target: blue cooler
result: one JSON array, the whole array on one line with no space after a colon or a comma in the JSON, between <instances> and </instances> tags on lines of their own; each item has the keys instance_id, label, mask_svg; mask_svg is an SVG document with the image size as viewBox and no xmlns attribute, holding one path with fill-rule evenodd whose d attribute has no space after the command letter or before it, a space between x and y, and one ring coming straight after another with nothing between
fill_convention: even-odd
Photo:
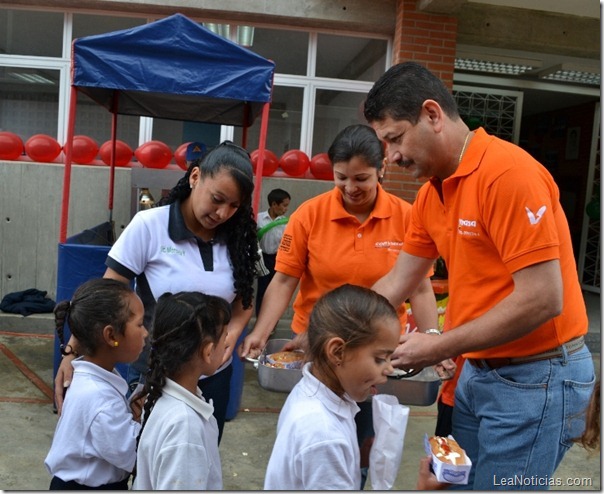
<instances>
[{"instance_id":1,"label":"blue cooler","mask_svg":"<svg viewBox=\"0 0 604 494\"><path fill-rule=\"evenodd\" d=\"M104 245L92 245L73 243L60 243L58 247L58 256L57 279L56 301L70 300L78 287L83 283L94 278L102 278L106 270L105 261L111 247ZM53 377L55 377L62 358L59 338L55 334ZM127 364L118 364L116 368L122 376L126 377ZM68 325L66 323L64 335L66 344L71 335Z\"/></svg>"}]
</instances>

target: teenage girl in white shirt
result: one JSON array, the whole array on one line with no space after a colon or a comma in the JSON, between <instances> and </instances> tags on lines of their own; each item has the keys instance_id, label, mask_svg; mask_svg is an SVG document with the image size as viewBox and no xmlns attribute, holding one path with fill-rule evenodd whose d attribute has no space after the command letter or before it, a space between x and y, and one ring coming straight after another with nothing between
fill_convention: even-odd
<instances>
[{"instance_id":1,"label":"teenage girl in white shirt","mask_svg":"<svg viewBox=\"0 0 604 494\"><path fill-rule=\"evenodd\" d=\"M346 284L327 293L318 299L311 313L307 332L308 340L308 361L303 368L303 377L289 394L278 419L277 435L267 469L264 490L358 490L361 483L360 456L354 417L359 410L357 402L362 402L376 392L376 385L386 382L393 369L390 359L398 344L401 328L396 311L385 298L368 288ZM436 489L441 487L429 469L429 458L422 459L418 488Z\"/></svg>"},{"instance_id":2,"label":"teenage girl in white shirt","mask_svg":"<svg viewBox=\"0 0 604 494\"><path fill-rule=\"evenodd\" d=\"M50 450L45 460L46 468L52 476L50 490L75 490L92 489L127 490L129 477L136 459L136 441L141 425L134 420L126 396L128 387L126 382L114 368L117 363L129 363L135 361L141 352L148 334L143 322L144 310L141 300L128 285L112 279L93 279L82 284L75 292L71 301L61 301L55 308L55 321L63 355L76 353L69 345L64 345L63 327L67 321L72 334L78 339L78 350L81 355L73 361L73 379L58 422Z\"/></svg>"},{"instance_id":3,"label":"teenage girl in white shirt","mask_svg":"<svg viewBox=\"0 0 604 494\"><path fill-rule=\"evenodd\" d=\"M133 486L133 490L222 490L222 475L218 444L218 425L213 413L213 405L205 400L198 386L199 375L212 375L220 366L228 346L227 339L231 310L227 301L219 297L196 292L180 292L176 294L166 293L159 298L156 309L150 355L149 369L142 392L134 398L134 402L146 395L142 427L138 442L136 471Z\"/></svg>"}]
</instances>

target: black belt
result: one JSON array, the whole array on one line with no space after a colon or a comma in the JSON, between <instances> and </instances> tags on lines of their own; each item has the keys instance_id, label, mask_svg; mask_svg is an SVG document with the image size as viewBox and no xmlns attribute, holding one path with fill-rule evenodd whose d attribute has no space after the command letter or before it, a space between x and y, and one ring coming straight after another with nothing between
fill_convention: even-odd
<instances>
[{"instance_id":1,"label":"black belt","mask_svg":"<svg viewBox=\"0 0 604 494\"><path fill-rule=\"evenodd\" d=\"M538 354L520 357L476 359L467 359L468 362L475 367L483 369L487 368L494 369L500 368L505 366L522 364L536 361L545 360L562 356L564 348L567 354L572 354L580 350L584 345L584 337L580 336L573 339L560 346Z\"/></svg>"}]
</instances>

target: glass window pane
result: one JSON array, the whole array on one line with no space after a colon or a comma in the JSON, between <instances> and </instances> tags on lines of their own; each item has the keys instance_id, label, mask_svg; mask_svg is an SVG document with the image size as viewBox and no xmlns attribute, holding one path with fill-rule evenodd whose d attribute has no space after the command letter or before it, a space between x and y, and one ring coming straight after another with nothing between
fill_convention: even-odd
<instances>
[{"instance_id":1,"label":"glass window pane","mask_svg":"<svg viewBox=\"0 0 604 494\"><path fill-rule=\"evenodd\" d=\"M85 135L94 139L99 146L111 139L112 115L108 110L94 102L85 95L80 93L77 102L74 135ZM140 121L140 117L127 115L118 115L117 120L117 139L126 142L134 152L138 146Z\"/></svg>"},{"instance_id":2,"label":"glass window pane","mask_svg":"<svg viewBox=\"0 0 604 494\"><path fill-rule=\"evenodd\" d=\"M4 9L0 9L0 53L5 54L60 57L62 53L62 39L64 14L56 12L42 12Z\"/></svg>"},{"instance_id":3,"label":"glass window pane","mask_svg":"<svg viewBox=\"0 0 604 494\"><path fill-rule=\"evenodd\" d=\"M382 75L386 67L387 40L319 34L318 39L316 76L332 78L365 81L375 81Z\"/></svg>"},{"instance_id":4,"label":"glass window pane","mask_svg":"<svg viewBox=\"0 0 604 494\"><path fill-rule=\"evenodd\" d=\"M349 125L363 123L367 123L363 115L362 106L366 96L366 92L351 92L332 90L317 90L316 95L315 118L313 130L313 135L312 156L321 153L326 152L339 131Z\"/></svg>"},{"instance_id":5,"label":"glass window pane","mask_svg":"<svg viewBox=\"0 0 604 494\"><path fill-rule=\"evenodd\" d=\"M254 32L253 43L249 49L262 56L275 62L275 72L282 74L305 75L307 71L308 34L304 32L290 31L260 28L256 27Z\"/></svg>"},{"instance_id":6,"label":"glass window pane","mask_svg":"<svg viewBox=\"0 0 604 494\"><path fill-rule=\"evenodd\" d=\"M73 19L73 25L72 36L74 39L80 37L106 33L124 29L135 27L146 23L146 18L119 17L82 14L74 14Z\"/></svg>"},{"instance_id":7,"label":"glass window pane","mask_svg":"<svg viewBox=\"0 0 604 494\"><path fill-rule=\"evenodd\" d=\"M40 133L56 138L58 125L58 108L60 71L47 69L31 69L20 67L0 67L0 126L0 130L16 133L25 142L33 135Z\"/></svg>"},{"instance_id":8,"label":"glass window pane","mask_svg":"<svg viewBox=\"0 0 604 494\"><path fill-rule=\"evenodd\" d=\"M273 99L270 109L266 144L266 148L274 153L279 159L285 151L292 149L300 149L303 93L303 89L299 88L280 86L275 86L273 92ZM258 148L261 120L259 116L252 126L248 128L247 150L252 151ZM237 145L242 143L242 127L235 127L234 141Z\"/></svg>"}]
</instances>

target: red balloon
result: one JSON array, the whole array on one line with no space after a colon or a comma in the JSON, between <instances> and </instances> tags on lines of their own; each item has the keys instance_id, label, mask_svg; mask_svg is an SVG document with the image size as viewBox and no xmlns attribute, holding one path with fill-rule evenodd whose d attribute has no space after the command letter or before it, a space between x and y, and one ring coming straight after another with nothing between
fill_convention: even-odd
<instances>
[{"instance_id":1,"label":"red balloon","mask_svg":"<svg viewBox=\"0 0 604 494\"><path fill-rule=\"evenodd\" d=\"M180 168L186 171L188 170L188 167L186 158L187 148L190 143L191 142L187 142L182 144L178 147L174 153L175 162Z\"/></svg>"},{"instance_id":2,"label":"red balloon","mask_svg":"<svg viewBox=\"0 0 604 494\"><path fill-rule=\"evenodd\" d=\"M279 166L279 160L275 154L271 151L265 148L264 154L264 158L262 176L270 176L276 171ZM259 150L254 150L250 155L251 160L254 172L256 172L256 168L258 159Z\"/></svg>"},{"instance_id":3,"label":"red balloon","mask_svg":"<svg viewBox=\"0 0 604 494\"><path fill-rule=\"evenodd\" d=\"M160 141L153 140L145 143L136 149L135 153L134 153L138 161L148 168L154 168L158 169L166 167L172 159L172 152L169 146Z\"/></svg>"},{"instance_id":4,"label":"red balloon","mask_svg":"<svg viewBox=\"0 0 604 494\"><path fill-rule=\"evenodd\" d=\"M310 164L310 169L313 176L318 179L327 180L333 180L334 176L332 164L327 153L321 153L316 155L311 159Z\"/></svg>"},{"instance_id":5,"label":"red balloon","mask_svg":"<svg viewBox=\"0 0 604 494\"><path fill-rule=\"evenodd\" d=\"M62 148L56 139L44 134L36 134L27 140L24 147L27 154L33 161L44 162L52 162L58 157L61 152Z\"/></svg>"},{"instance_id":6,"label":"red balloon","mask_svg":"<svg viewBox=\"0 0 604 494\"><path fill-rule=\"evenodd\" d=\"M120 140L116 140L115 162L115 166L124 167L129 165L134 153L128 144ZM111 153L112 141L110 140L102 144L99 150L99 154L103 162L109 166L111 163Z\"/></svg>"},{"instance_id":7,"label":"red balloon","mask_svg":"<svg viewBox=\"0 0 604 494\"><path fill-rule=\"evenodd\" d=\"M87 164L92 162L97 156L99 149L98 143L93 139L84 135L76 135L72 141L72 161L79 164Z\"/></svg>"},{"instance_id":8,"label":"red balloon","mask_svg":"<svg viewBox=\"0 0 604 494\"><path fill-rule=\"evenodd\" d=\"M11 132L0 132L0 159L5 160L15 160L19 158L23 153L24 149L24 145L22 140L18 135Z\"/></svg>"},{"instance_id":9,"label":"red balloon","mask_svg":"<svg viewBox=\"0 0 604 494\"><path fill-rule=\"evenodd\" d=\"M309 167L310 161L307 155L300 150L290 150L283 154L279 162L280 166L286 174L296 177L303 175Z\"/></svg>"}]
</instances>

